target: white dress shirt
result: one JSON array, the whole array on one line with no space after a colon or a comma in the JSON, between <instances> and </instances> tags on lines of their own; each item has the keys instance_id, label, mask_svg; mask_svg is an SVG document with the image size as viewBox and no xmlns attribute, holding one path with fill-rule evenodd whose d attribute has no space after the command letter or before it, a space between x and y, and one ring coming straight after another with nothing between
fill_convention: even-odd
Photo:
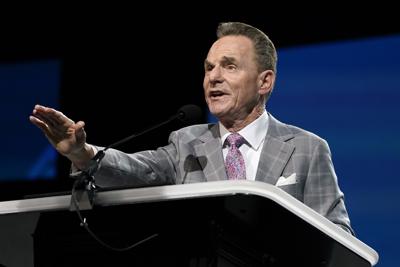
<instances>
[{"instance_id":1,"label":"white dress shirt","mask_svg":"<svg viewBox=\"0 0 400 267\"><path fill-rule=\"evenodd\" d=\"M241 145L239 149L243 156L245 162L246 174L246 179L255 181L255 178L262 149L267 132L269 119L266 111L264 111L262 115L254 121L238 132L245 140L245 144ZM223 150L224 161L228 152L228 146L224 144L226 139L231 133L219 122L219 128Z\"/></svg>"}]
</instances>

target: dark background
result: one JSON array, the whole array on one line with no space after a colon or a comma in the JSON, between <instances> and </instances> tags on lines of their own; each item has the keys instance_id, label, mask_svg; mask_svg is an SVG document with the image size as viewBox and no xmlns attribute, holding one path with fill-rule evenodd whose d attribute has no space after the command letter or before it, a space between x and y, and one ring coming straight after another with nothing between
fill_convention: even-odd
<instances>
[{"instance_id":1,"label":"dark background","mask_svg":"<svg viewBox=\"0 0 400 267\"><path fill-rule=\"evenodd\" d=\"M61 8L51 12L32 12L26 11L4 18L2 38L0 45L0 61L20 61L45 58L62 60L61 110L73 120L85 120L89 143L106 145L155 123L164 120L181 106L188 103L194 103L206 108L202 90L203 63L209 47L215 39L215 30L219 21L242 21L258 27L267 33L274 42L277 49L300 45L387 35L400 32L400 27L395 15L390 14L391 8L361 8L350 11L348 6L327 3L323 6L313 6L286 4L263 5L243 8L239 7L233 11L226 8L214 9L210 6L197 7L179 6L183 11L177 10L178 6L172 6L143 9L122 7L118 8L105 6L82 9L74 8ZM165 144L170 130L178 125L172 125L121 147L122 150L131 151L150 149ZM61 174L68 168L67 161L61 160Z\"/></svg>"},{"instance_id":2,"label":"dark background","mask_svg":"<svg viewBox=\"0 0 400 267\"><path fill-rule=\"evenodd\" d=\"M198 7L185 5L165 7L155 3L152 8L142 9L125 6L117 7L102 6L58 8L48 12L45 6L42 11L31 10L28 6L21 11L10 14L4 8L1 24L0 62L19 62L41 59L56 59L62 62L61 98L60 103L61 110L73 120L85 120L88 142L99 145L106 145L163 120L175 113L180 106L189 103L197 104L203 107L205 122L206 110L202 88L203 72L203 61L211 44L215 39L215 28L220 21L242 21L258 27L270 36L278 50L302 45L317 44L384 36L400 33L400 25L394 8L378 2L366 9L367 3L351 10L348 5L336 2L322 6L293 5L289 3L273 4L267 3L231 9L234 4L229 2L230 8L215 9L214 5ZM69 190L71 182L68 178L69 161L60 157L58 179L54 181L42 181L2 184L2 198L12 197L17 198L27 194ZM125 145L120 148L128 152L154 148L166 144L169 132L181 126L172 124ZM367 241L367 227L359 222L363 229L360 238Z\"/></svg>"}]
</instances>

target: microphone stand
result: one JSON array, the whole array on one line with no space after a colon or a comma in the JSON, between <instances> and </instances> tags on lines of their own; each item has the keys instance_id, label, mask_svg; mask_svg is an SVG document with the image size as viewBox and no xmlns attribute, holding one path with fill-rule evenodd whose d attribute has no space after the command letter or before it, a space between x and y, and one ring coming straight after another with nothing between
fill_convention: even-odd
<instances>
[{"instance_id":1,"label":"microphone stand","mask_svg":"<svg viewBox=\"0 0 400 267\"><path fill-rule=\"evenodd\" d=\"M70 178L72 178L76 180L74 184L71 196L71 200L70 209L72 211L79 209L80 210L85 210L92 209L94 204L94 199L96 195L97 188L94 175L99 168L101 160L105 157L105 151L110 148L114 148L134 138L144 134L150 131L160 127L172 121L177 118L180 118L182 115L178 113L167 120L149 128L137 134L131 135L112 144L97 152L95 156L91 159L89 163L89 167L85 170L83 170L70 174Z\"/></svg>"},{"instance_id":2,"label":"microphone stand","mask_svg":"<svg viewBox=\"0 0 400 267\"><path fill-rule=\"evenodd\" d=\"M72 188L70 209L71 211L92 209L93 207L97 189L94 175L99 168L101 160L104 158L106 149L114 148L130 140L160 127L176 119L186 122L200 118L201 111L199 107L189 104L180 108L177 113L166 120L140 132L124 138L112 144L97 152L95 156L89 161L89 167L85 170L83 170L70 174L70 177L76 180Z\"/></svg>"},{"instance_id":3,"label":"microphone stand","mask_svg":"<svg viewBox=\"0 0 400 267\"><path fill-rule=\"evenodd\" d=\"M96 234L91 231L85 218L82 217L80 210L92 209L94 204L94 200L96 196L97 189L94 176L99 168L101 160L104 158L106 150L120 145L134 138L144 134L170 122L176 119L187 122L190 120L194 120L200 117L201 112L200 108L194 105L185 105L176 114L167 120L149 128L137 134L134 134L112 144L97 152L95 156L90 160L88 168L86 170L82 170L70 174L70 177L75 179L71 194L71 198L70 211L76 211L80 220L80 226L84 227L93 238L106 248L116 251L127 251L159 235L158 234L154 234L127 247L119 248L111 246L99 238Z\"/></svg>"},{"instance_id":4,"label":"microphone stand","mask_svg":"<svg viewBox=\"0 0 400 267\"><path fill-rule=\"evenodd\" d=\"M71 198L70 211L81 210L85 210L92 209L94 204L94 200L96 193L97 187L96 187L94 175L98 169L101 161L105 155L105 149L97 152L97 154L90 160L88 169L69 174L70 178L75 179L72 190L71 194Z\"/></svg>"}]
</instances>

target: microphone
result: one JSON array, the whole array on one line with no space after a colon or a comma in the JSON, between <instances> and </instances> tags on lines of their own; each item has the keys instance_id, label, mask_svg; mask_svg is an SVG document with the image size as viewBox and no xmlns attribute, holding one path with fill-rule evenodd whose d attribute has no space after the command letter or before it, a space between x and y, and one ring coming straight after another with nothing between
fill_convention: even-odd
<instances>
[{"instance_id":1,"label":"microphone","mask_svg":"<svg viewBox=\"0 0 400 267\"><path fill-rule=\"evenodd\" d=\"M186 123L190 123L188 124L194 123L200 120L202 113L201 109L197 105L189 104L187 105L185 105L180 108L177 113L178 117L178 119Z\"/></svg>"},{"instance_id":2,"label":"microphone","mask_svg":"<svg viewBox=\"0 0 400 267\"><path fill-rule=\"evenodd\" d=\"M200 120L203 112L199 106L192 104L188 104L183 106L172 116L168 119L138 133L133 134L107 146L103 150L99 150L96 154L90 161L87 170L78 172L70 175L70 177L76 179L72 191L70 210L79 210L90 209L93 207L93 203L96 191L96 186L94 176L99 167L100 162L104 158L106 150L116 147L144 134L156 129L177 119L187 124L192 124Z\"/></svg>"},{"instance_id":3,"label":"microphone","mask_svg":"<svg viewBox=\"0 0 400 267\"><path fill-rule=\"evenodd\" d=\"M186 123L193 123L199 120L202 113L200 107L190 104L181 107L176 114L165 121L155 125L137 134L134 134L112 144L97 152L95 156L90 161L88 170L78 172L74 174L70 174L70 178L75 178L76 180L72 188L70 210L72 211L76 211L80 220L80 225L85 228L92 237L105 247L115 251L127 251L159 235L158 234L154 234L132 245L122 248L117 248L109 245L98 237L89 227L85 217L83 217L80 210L87 209L92 209L97 187L95 183L94 174L98 170L100 162L104 158L106 149L114 148L134 138L144 134L170 122L176 119L178 119Z\"/></svg>"}]
</instances>

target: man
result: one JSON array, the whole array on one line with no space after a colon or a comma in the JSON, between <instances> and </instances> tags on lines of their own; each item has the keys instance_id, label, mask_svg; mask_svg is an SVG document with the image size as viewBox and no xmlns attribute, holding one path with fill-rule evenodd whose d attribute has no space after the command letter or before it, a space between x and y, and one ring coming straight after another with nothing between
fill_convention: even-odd
<instances>
[{"instance_id":1,"label":"man","mask_svg":"<svg viewBox=\"0 0 400 267\"><path fill-rule=\"evenodd\" d=\"M324 140L313 134L299 128L281 123L264 109L275 83L277 57L274 45L263 32L247 24L233 22L220 24L217 30L218 39L211 47L205 61L204 91L206 101L210 110L219 120L219 124L207 124L190 126L171 133L168 145L155 150L128 154L112 149L108 150L96 175L96 182L102 186L123 185L150 185L190 183L232 179L244 179L261 181L279 186L284 190L347 231L353 233L351 228L342 193L339 188L328 145ZM43 131L54 147L63 155L70 159L76 168L85 169L91 159L99 148L86 143L86 135L82 121L76 123L54 109L36 105L30 120Z\"/></svg>"}]
</instances>

